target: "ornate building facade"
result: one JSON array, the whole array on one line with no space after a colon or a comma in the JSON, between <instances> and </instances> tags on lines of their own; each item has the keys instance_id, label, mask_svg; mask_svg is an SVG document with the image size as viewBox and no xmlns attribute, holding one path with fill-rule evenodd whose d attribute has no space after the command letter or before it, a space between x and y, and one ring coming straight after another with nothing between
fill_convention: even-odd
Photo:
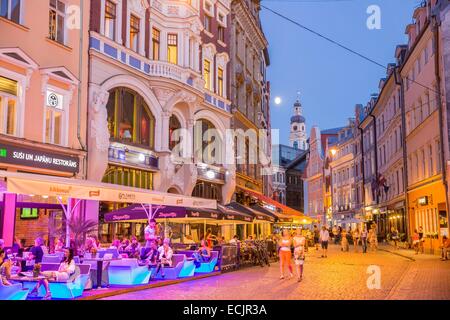
<instances>
[{"instance_id":1,"label":"ornate building facade","mask_svg":"<svg viewBox=\"0 0 450 320\"><path fill-rule=\"evenodd\" d=\"M331 178L332 200L332 205L333 225L339 225L345 228L355 222L356 193L355 176L355 137L355 119L349 119L349 124L339 131L337 141L329 146L330 154L328 155L330 160L329 165Z\"/></svg>"},{"instance_id":2,"label":"ornate building facade","mask_svg":"<svg viewBox=\"0 0 450 320\"><path fill-rule=\"evenodd\" d=\"M235 141L236 171L236 200L242 203L248 202L249 198L245 191L249 189L254 192L270 195L271 173L267 170L270 166L270 128L269 105L270 94L269 85L266 79L266 69L270 62L267 49L268 44L262 29L259 15L260 7L260 0L233 0L231 4L231 38L230 42L231 60L230 68L232 76L230 80L231 88L231 98L233 111L232 128L237 130ZM264 128L268 131L258 131Z\"/></svg>"},{"instance_id":3,"label":"ornate building facade","mask_svg":"<svg viewBox=\"0 0 450 320\"><path fill-rule=\"evenodd\" d=\"M234 165L226 162L225 130L230 127L231 109L229 84L230 78L229 58L230 42L230 0L159 1L155 0L102 0L91 2L89 93L89 179L117 184L216 199L223 204L229 202L234 190ZM182 129L187 136L178 137L178 129Z\"/></svg>"},{"instance_id":4,"label":"ornate building facade","mask_svg":"<svg viewBox=\"0 0 450 320\"><path fill-rule=\"evenodd\" d=\"M87 76L87 60L89 8L79 8L79 1L72 0L32 1L16 0L18 1L1 1L0 22L0 170L82 179L86 178L87 160L86 122ZM50 226L64 218L60 205L48 197L33 195L18 195L6 193L1 181L0 186L0 238L5 239L5 246L11 246L14 236L25 240L26 245L33 245L34 239L42 234L47 234ZM29 211L35 214L32 220L21 219L25 211L20 206L29 207ZM74 5L80 10L73 12Z\"/></svg>"}]
</instances>

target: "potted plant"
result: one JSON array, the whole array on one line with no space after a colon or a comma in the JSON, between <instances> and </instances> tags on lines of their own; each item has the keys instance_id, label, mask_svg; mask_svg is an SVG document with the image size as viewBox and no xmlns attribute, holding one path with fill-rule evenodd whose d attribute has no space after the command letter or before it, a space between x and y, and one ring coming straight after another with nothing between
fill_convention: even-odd
<instances>
[{"instance_id":1,"label":"potted plant","mask_svg":"<svg viewBox=\"0 0 450 320\"><path fill-rule=\"evenodd\" d=\"M41 265L40 263L36 263L34 266L33 271L33 277L36 278L40 275L41 271Z\"/></svg>"}]
</instances>

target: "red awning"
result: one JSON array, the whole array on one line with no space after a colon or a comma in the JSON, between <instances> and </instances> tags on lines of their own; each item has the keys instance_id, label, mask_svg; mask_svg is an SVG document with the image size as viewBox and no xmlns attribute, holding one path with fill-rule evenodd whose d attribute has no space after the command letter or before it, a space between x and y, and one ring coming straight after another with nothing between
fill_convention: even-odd
<instances>
[{"instance_id":1,"label":"red awning","mask_svg":"<svg viewBox=\"0 0 450 320\"><path fill-rule=\"evenodd\" d=\"M291 215L299 217L303 217L304 215L302 212L298 211L280 203L256 191L240 186L236 186L241 189L250 195L257 198L257 199L270 205L272 205L279 209L280 209L283 214Z\"/></svg>"}]
</instances>

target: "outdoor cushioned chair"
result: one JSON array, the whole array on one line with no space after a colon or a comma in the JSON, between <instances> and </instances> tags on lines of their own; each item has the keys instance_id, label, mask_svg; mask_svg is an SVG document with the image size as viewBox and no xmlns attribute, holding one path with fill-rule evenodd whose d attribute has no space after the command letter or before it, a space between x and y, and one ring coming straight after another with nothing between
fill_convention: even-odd
<instances>
[{"instance_id":1,"label":"outdoor cushioned chair","mask_svg":"<svg viewBox=\"0 0 450 320\"><path fill-rule=\"evenodd\" d=\"M23 289L22 284L18 283L15 283L9 286L4 285L2 281L0 279L0 300L25 300L29 292L29 290L27 289Z\"/></svg>"},{"instance_id":2,"label":"outdoor cushioned chair","mask_svg":"<svg viewBox=\"0 0 450 320\"><path fill-rule=\"evenodd\" d=\"M116 285L133 285L144 284L148 283L151 273L147 266L139 266L137 259L133 258L126 258L124 259L111 261L109 267L109 284Z\"/></svg>"},{"instance_id":3,"label":"outdoor cushioned chair","mask_svg":"<svg viewBox=\"0 0 450 320\"><path fill-rule=\"evenodd\" d=\"M103 258L105 254L111 255L111 258L119 258L120 256L118 249L114 249L108 248L109 249L98 251L98 253L100 258Z\"/></svg>"},{"instance_id":4,"label":"outdoor cushioned chair","mask_svg":"<svg viewBox=\"0 0 450 320\"><path fill-rule=\"evenodd\" d=\"M164 272L165 276L164 279L177 279L183 267L186 257L184 254L173 254L172 257L172 267L164 267ZM162 269L155 278L156 279L163 279L161 275L162 275ZM151 272L152 270L152 275L156 273L156 267L152 267Z\"/></svg>"},{"instance_id":5,"label":"outdoor cushioned chair","mask_svg":"<svg viewBox=\"0 0 450 320\"><path fill-rule=\"evenodd\" d=\"M55 280L49 281L49 287L52 294L52 298L63 299L72 299L81 296L88 280L91 266L87 264L80 264L76 265L75 272L70 277L67 281L59 282ZM42 263L41 271L55 271L59 269L59 264ZM28 282L23 282L24 288L32 290L36 286L36 281L26 281ZM39 290L38 296L45 296L45 289L42 285Z\"/></svg>"},{"instance_id":6,"label":"outdoor cushioned chair","mask_svg":"<svg viewBox=\"0 0 450 320\"><path fill-rule=\"evenodd\" d=\"M45 254L42 259L42 263L57 263L59 264L62 260L62 255L58 254Z\"/></svg>"},{"instance_id":7,"label":"outdoor cushioned chair","mask_svg":"<svg viewBox=\"0 0 450 320\"><path fill-rule=\"evenodd\" d=\"M208 273L213 272L218 260L218 251L211 251L211 256L208 262L202 262L200 266L201 267L199 267L195 269L195 273Z\"/></svg>"},{"instance_id":8,"label":"outdoor cushioned chair","mask_svg":"<svg viewBox=\"0 0 450 320\"><path fill-rule=\"evenodd\" d=\"M178 277L182 278L194 276L195 271L196 267L194 263L194 260L189 260L185 259L183 266ZM186 257L186 256L184 253L183 255Z\"/></svg>"}]
</instances>

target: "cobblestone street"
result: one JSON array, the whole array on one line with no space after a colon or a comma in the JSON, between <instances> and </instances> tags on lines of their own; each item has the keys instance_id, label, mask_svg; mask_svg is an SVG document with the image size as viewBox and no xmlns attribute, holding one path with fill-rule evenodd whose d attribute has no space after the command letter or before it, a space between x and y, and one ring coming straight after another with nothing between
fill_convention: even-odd
<instances>
[{"instance_id":1,"label":"cobblestone street","mask_svg":"<svg viewBox=\"0 0 450 320\"><path fill-rule=\"evenodd\" d=\"M271 299L394 299L450 299L450 261L442 262L438 256L423 255L415 256L408 251L399 250L395 251L390 247L384 247L376 253L371 252L366 254L350 252L340 252L338 246L331 245L328 258L320 258L320 251L311 250L306 259L305 265L304 280L298 284L295 279L288 279L280 280L278 263L272 263L270 268L254 267L213 277L111 297L106 299L132 300L137 299L172 299L176 300L191 299L219 300L224 299L236 300ZM367 281L371 274L367 273L368 269L372 265L379 266L381 273L381 289L368 289ZM413 258L408 260L405 256Z\"/></svg>"}]
</instances>

